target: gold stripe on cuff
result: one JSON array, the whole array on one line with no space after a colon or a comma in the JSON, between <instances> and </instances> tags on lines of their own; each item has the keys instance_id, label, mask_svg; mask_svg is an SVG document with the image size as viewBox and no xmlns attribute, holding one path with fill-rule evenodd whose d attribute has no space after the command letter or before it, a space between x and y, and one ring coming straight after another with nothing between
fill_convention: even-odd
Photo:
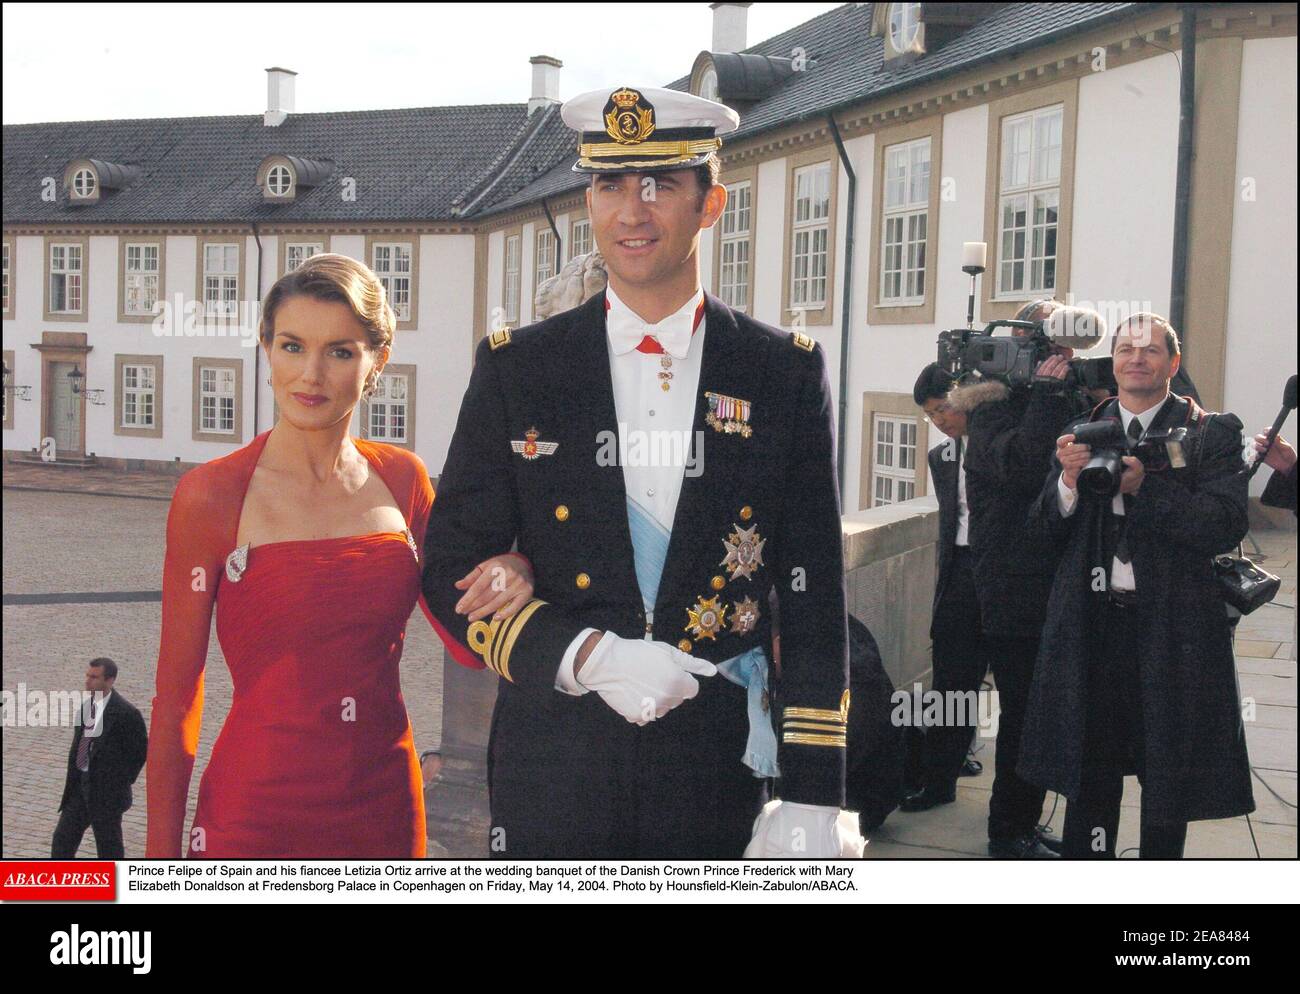
<instances>
[{"instance_id":1,"label":"gold stripe on cuff","mask_svg":"<svg viewBox=\"0 0 1300 994\"><path fill-rule=\"evenodd\" d=\"M510 621L512 622L497 641L499 648L497 654L501 675L506 679L513 682L509 669L509 661L513 646L520 632L532 615L547 602L534 598L516 615Z\"/></svg>"},{"instance_id":2,"label":"gold stripe on cuff","mask_svg":"<svg viewBox=\"0 0 1300 994\"><path fill-rule=\"evenodd\" d=\"M832 736L793 732L786 732L782 740L787 744L813 745L842 748L846 748L846 741L844 736Z\"/></svg>"},{"instance_id":3,"label":"gold stripe on cuff","mask_svg":"<svg viewBox=\"0 0 1300 994\"><path fill-rule=\"evenodd\" d=\"M783 711L783 719L806 719L831 722L841 726L846 723L844 715L838 710L797 707L786 707Z\"/></svg>"},{"instance_id":4,"label":"gold stripe on cuff","mask_svg":"<svg viewBox=\"0 0 1300 994\"><path fill-rule=\"evenodd\" d=\"M843 727L833 727L828 725L806 722L785 721L782 725L783 730L794 729L803 729L817 731L827 735L842 736L846 733Z\"/></svg>"}]
</instances>

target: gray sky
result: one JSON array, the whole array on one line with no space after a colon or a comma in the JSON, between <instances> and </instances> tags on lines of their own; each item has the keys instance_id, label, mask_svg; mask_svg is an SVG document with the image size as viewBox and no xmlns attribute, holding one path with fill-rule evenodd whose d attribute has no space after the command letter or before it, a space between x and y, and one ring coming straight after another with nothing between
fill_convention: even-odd
<instances>
[{"instance_id":1,"label":"gray sky","mask_svg":"<svg viewBox=\"0 0 1300 994\"><path fill-rule=\"evenodd\" d=\"M3 4L3 123L8 124L59 121L262 113L266 104L266 67L279 65L296 71L296 110L311 112L525 101L532 85L528 57L544 53L562 59L561 98L610 84L660 85L688 73L696 54L710 45L712 12L706 2L689 3L553 4ZM754 44L839 5L826 3L754 3L748 11L748 44Z\"/></svg>"}]
</instances>

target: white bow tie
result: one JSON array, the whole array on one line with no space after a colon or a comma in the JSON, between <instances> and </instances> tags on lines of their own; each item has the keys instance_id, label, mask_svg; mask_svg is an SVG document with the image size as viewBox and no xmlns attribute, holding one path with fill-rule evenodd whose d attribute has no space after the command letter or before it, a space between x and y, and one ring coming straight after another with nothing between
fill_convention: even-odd
<instances>
[{"instance_id":1,"label":"white bow tie","mask_svg":"<svg viewBox=\"0 0 1300 994\"><path fill-rule=\"evenodd\" d=\"M614 354L621 355L636 349L646 337L656 340L662 349L674 358L681 359L687 356L695 327L695 319L702 297L698 294L678 311L655 324L647 323L614 297L612 301L607 293L607 330Z\"/></svg>"}]
</instances>

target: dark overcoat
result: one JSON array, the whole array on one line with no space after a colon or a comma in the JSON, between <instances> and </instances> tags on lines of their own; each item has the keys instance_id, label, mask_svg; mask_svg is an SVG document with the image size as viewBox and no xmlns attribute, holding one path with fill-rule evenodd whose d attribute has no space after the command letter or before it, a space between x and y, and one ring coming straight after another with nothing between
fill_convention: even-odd
<instances>
[{"instance_id":1,"label":"dark overcoat","mask_svg":"<svg viewBox=\"0 0 1300 994\"><path fill-rule=\"evenodd\" d=\"M1138 650L1145 760L1143 807L1155 821L1172 822L1232 817L1255 810L1230 627L1213 569L1213 556L1234 550L1247 532L1247 481L1242 471L1242 424L1234 414L1205 414L1188 399L1173 394L1149 428L1186 426L1199 434L1199 456L1192 448L1185 468L1148 473L1133 500L1126 528L1144 635ZM1025 721L1018 772L1027 780L1070 797L1077 796L1084 759L1084 727L1089 701L1089 662L1097 652L1105 592L1094 571L1109 577L1103 534L1111 502L1082 500L1069 518L1062 517L1058 501L1059 462L1055 463L1030 517L1030 527L1063 550L1050 598ZM1097 409L1094 418L1114 414L1113 401Z\"/></svg>"}]
</instances>

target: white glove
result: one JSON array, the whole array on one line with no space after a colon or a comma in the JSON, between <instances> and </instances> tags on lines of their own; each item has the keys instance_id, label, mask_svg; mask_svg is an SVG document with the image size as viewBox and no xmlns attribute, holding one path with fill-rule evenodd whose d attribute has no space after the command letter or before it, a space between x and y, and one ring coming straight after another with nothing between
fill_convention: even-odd
<instances>
[{"instance_id":1,"label":"white glove","mask_svg":"<svg viewBox=\"0 0 1300 994\"><path fill-rule=\"evenodd\" d=\"M661 717L684 701L692 698L698 693L699 685L693 675L711 676L717 673L716 665L697 659L669 644L641 639L623 639L608 631L600 639L577 675L578 684L597 692L608 705L630 722L641 726Z\"/></svg>"},{"instance_id":2,"label":"white glove","mask_svg":"<svg viewBox=\"0 0 1300 994\"><path fill-rule=\"evenodd\" d=\"M751 841L744 851L743 858L795 857L821 859L862 858L865 840L859 835L854 814L831 806L820 806L774 800L768 803L756 819Z\"/></svg>"}]
</instances>

